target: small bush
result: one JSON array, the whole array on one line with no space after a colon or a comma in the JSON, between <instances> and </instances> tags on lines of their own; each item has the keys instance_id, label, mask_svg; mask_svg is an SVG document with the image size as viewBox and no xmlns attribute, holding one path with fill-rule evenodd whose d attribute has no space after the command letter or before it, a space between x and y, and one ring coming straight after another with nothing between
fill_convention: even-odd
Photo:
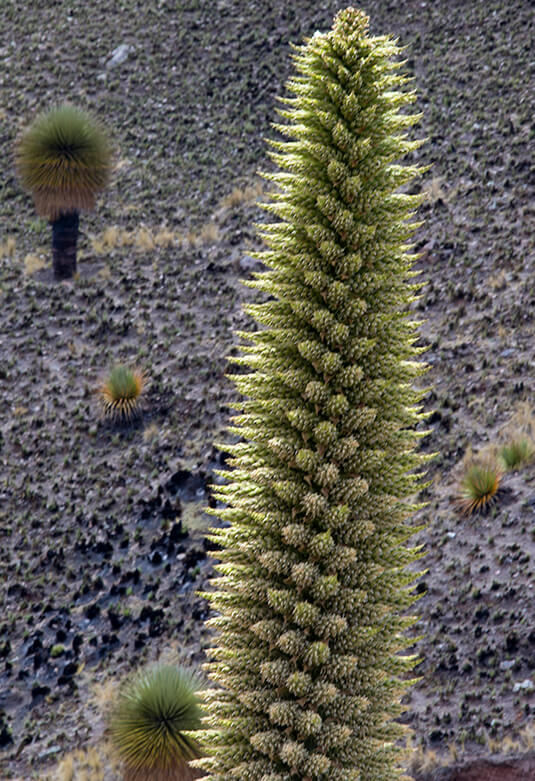
<instances>
[{"instance_id":1,"label":"small bush","mask_svg":"<svg viewBox=\"0 0 535 781\"><path fill-rule=\"evenodd\" d=\"M200 748L196 741L183 733L200 729L202 715L197 695L199 681L191 671L174 665L159 664L143 672L124 687L110 717L110 732L113 744L124 766L124 777L128 781L184 781L193 777L187 761L200 757Z\"/></svg>"},{"instance_id":2,"label":"small bush","mask_svg":"<svg viewBox=\"0 0 535 781\"><path fill-rule=\"evenodd\" d=\"M501 483L502 473L498 466L492 462L485 463L472 463L467 466L461 481L461 495L459 499L459 506L466 515L487 510L496 499Z\"/></svg>"},{"instance_id":3,"label":"small bush","mask_svg":"<svg viewBox=\"0 0 535 781\"><path fill-rule=\"evenodd\" d=\"M140 402L146 383L145 373L137 369L131 369L124 365L120 364L114 367L99 387L98 391L103 407L105 416L118 421L127 421L140 414L141 408Z\"/></svg>"},{"instance_id":4,"label":"small bush","mask_svg":"<svg viewBox=\"0 0 535 781\"><path fill-rule=\"evenodd\" d=\"M532 441L525 436L513 439L509 443L505 444L500 448L499 455L500 462L505 470L512 470L517 469L531 461L534 457L535 451Z\"/></svg>"}]
</instances>

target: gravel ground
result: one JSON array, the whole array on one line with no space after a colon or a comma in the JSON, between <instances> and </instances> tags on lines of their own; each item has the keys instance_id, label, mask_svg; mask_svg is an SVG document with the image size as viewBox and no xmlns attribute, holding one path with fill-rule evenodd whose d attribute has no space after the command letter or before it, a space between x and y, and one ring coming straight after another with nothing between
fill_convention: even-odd
<instances>
[{"instance_id":1,"label":"gravel ground","mask_svg":"<svg viewBox=\"0 0 535 781\"><path fill-rule=\"evenodd\" d=\"M341 5L333 2L133 2L61 3L44 0L21 7L13 0L0 3L0 147L4 170L0 183L0 344L2 349L0 415L0 761L5 777L39 778L64 752L96 742L102 733L93 691L96 684L122 675L173 646L181 658L198 663L203 659L205 603L194 594L210 574L209 549L203 535L214 470L225 463L223 430L231 407L239 403L228 379L226 357L235 348L233 331L246 325L240 306L251 294L238 282L255 269L258 168L266 168L264 140L291 67L289 44L328 26ZM535 235L534 15L531 0L515 0L514 9L499 0L455 0L449 3L369 1L366 6L374 32L395 34L407 46L407 70L414 74L423 118L420 131L428 140L417 160L433 166L420 185L427 193L417 240L425 288L416 308L428 364L426 408L433 412L424 448L438 454L431 466L425 519L426 572L419 584L421 679L407 699L407 717L418 745L445 757L450 752L488 753L531 723L535 700L533 678L535 637L534 576L535 467L507 476L497 506L487 516L461 517L454 504L461 459L497 440L519 404L532 402ZM89 108L108 126L115 142L117 170L95 213L82 215L78 279L54 284L50 267L50 229L17 185L12 162L13 140L37 111L65 99ZM94 392L106 371L119 360L143 367L150 379L143 418L127 427L102 422Z\"/></svg>"}]
</instances>

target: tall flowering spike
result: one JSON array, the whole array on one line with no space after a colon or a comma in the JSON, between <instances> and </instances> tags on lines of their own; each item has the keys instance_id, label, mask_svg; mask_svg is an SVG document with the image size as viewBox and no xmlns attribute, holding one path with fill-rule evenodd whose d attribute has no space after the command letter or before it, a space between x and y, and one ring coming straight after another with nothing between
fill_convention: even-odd
<instances>
[{"instance_id":1,"label":"tall flowering spike","mask_svg":"<svg viewBox=\"0 0 535 781\"><path fill-rule=\"evenodd\" d=\"M270 177L278 188L266 208L279 219L261 230L268 247L261 256L270 269L252 283L270 299L247 309L263 328L248 335L249 344L239 362L252 370L235 381L246 399L232 429L243 440L232 448L234 471L218 496L228 506L219 513L231 524L213 533L222 548L215 593L209 594L219 635L208 669L215 687L205 693L209 715L204 740L210 755L199 763L210 781L384 781L401 778L397 741L404 730L392 720L401 713L400 698L415 660L400 653L409 645L402 632L413 621L404 614L414 600L407 566L419 556L406 542L414 530L408 523L423 458L414 451L420 394L412 388L413 379L423 371L414 342L418 333L407 311L418 287L412 283L411 218L420 198L398 192L420 169L394 162L420 144L407 139L406 130L419 118L405 111L415 95L403 89L407 79L398 74L398 47L390 37L369 37L366 14L350 7L337 15L332 31L315 35L295 53L296 75L291 79L279 129L290 140L274 144L273 158L282 170Z\"/></svg>"}]
</instances>

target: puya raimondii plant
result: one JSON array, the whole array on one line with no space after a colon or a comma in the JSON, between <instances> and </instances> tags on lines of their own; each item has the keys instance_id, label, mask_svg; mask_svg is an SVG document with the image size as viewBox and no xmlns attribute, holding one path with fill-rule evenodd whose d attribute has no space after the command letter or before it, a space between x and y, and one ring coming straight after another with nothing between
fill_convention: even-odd
<instances>
[{"instance_id":1,"label":"puya raimondii plant","mask_svg":"<svg viewBox=\"0 0 535 781\"><path fill-rule=\"evenodd\" d=\"M424 457L415 451L421 394L411 384L423 371L414 342L418 334L407 309L418 288L413 279L410 239L415 226L412 217L420 197L398 192L422 169L394 162L420 145L405 132L419 118L405 109L415 100L399 70L399 49L390 37L370 37L366 14L351 7L337 14L332 31L315 35L295 53L296 75L290 81L281 130L290 140L274 144L273 158L281 170L269 177L278 188L265 208L279 219L261 230L268 248L260 254L269 269L251 283L270 297L247 310L263 328L245 336L250 342L237 361L251 370L235 380L245 399L232 429L242 440L230 448L234 470L218 495L227 507L217 512L230 524L212 534L222 547L214 593L209 594L219 635L208 670L215 685L204 693L208 715L202 741L208 756L198 763L207 773L207 781L384 781L401 778L398 742L404 728L393 720L403 711L399 701L415 662L402 631L415 620L405 615L415 598L411 590L415 575L406 569L420 554L406 542L415 530L410 521Z\"/></svg>"},{"instance_id":2,"label":"puya raimondii plant","mask_svg":"<svg viewBox=\"0 0 535 781\"><path fill-rule=\"evenodd\" d=\"M268 781L379 781L401 778L398 742L404 728L392 720L401 713L400 697L415 659L402 652L410 645L402 632L413 620L404 614L414 600L411 588L415 576L405 568L419 556L406 542L414 531L409 522L423 457L415 452L420 395L411 384L422 371L414 344L417 333L407 309L418 287L412 282L411 217L420 197L398 193L420 170L394 162L418 146L405 132L419 117L404 110L415 99L399 73L398 48L392 38L369 36L367 15L351 7L339 13L330 32L315 35L295 53L296 75L291 79L280 131L291 140L274 144L273 158L281 170L269 177L278 188L266 208L279 219L261 230L268 247L261 255L269 269L252 283L270 298L247 309L263 328L248 335L249 345L237 361L251 370L236 380L246 400L232 430L243 440L231 447L234 470L218 495L228 506L219 513L230 525L213 533L222 547L216 591L208 596L217 614L212 621L220 633L208 670L216 687L205 692L209 715L203 741L209 755L199 763L210 781L233 779Z\"/></svg>"},{"instance_id":3,"label":"puya raimondii plant","mask_svg":"<svg viewBox=\"0 0 535 781\"><path fill-rule=\"evenodd\" d=\"M76 257L80 209L93 209L96 194L106 186L111 172L111 149L106 131L89 113L68 104L64 104L38 115L22 133L16 144L16 166L22 186L32 193L38 214L49 219L52 226L53 258L54 275L58 279L72 278L76 271Z\"/></svg>"}]
</instances>

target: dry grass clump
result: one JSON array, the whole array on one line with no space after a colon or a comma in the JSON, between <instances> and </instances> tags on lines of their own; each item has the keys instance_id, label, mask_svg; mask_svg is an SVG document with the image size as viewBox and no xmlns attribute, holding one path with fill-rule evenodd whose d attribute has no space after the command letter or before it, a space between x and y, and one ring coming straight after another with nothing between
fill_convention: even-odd
<instances>
[{"instance_id":1,"label":"dry grass clump","mask_svg":"<svg viewBox=\"0 0 535 781\"><path fill-rule=\"evenodd\" d=\"M118 761L112 755L111 747L106 743L96 746L91 746L85 750L79 749L72 752L63 757L54 770L43 778L43 781L120 781L121 775Z\"/></svg>"},{"instance_id":2,"label":"dry grass clump","mask_svg":"<svg viewBox=\"0 0 535 781\"><path fill-rule=\"evenodd\" d=\"M16 247L16 241L14 237L8 237L4 242L0 243L0 259L6 258L10 258L14 256Z\"/></svg>"},{"instance_id":3,"label":"dry grass clump","mask_svg":"<svg viewBox=\"0 0 535 781\"><path fill-rule=\"evenodd\" d=\"M523 402L517 406L516 411L506 425L502 427L496 440L490 442L475 455L469 447L462 462L457 505L465 515L469 515L478 512L485 512L498 499L505 473L511 470L518 470L535 460L535 416L529 403Z\"/></svg>"},{"instance_id":4,"label":"dry grass clump","mask_svg":"<svg viewBox=\"0 0 535 781\"><path fill-rule=\"evenodd\" d=\"M142 252L152 251L157 247L167 247L174 246L182 241L182 236L163 225L157 230L143 225L134 230L123 229L116 226L108 226L102 233L91 238L91 243L93 251L101 255L116 249L131 246Z\"/></svg>"},{"instance_id":5,"label":"dry grass clump","mask_svg":"<svg viewBox=\"0 0 535 781\"><path fill-rule=\"evenodd\" d=\"M243 204L247 204L254 203L263 193L263 187L260 181L252 185L249 185L244 188L236 187L226 196L221 200L220 207L224 209L233 209Z\"/></svg>"},{"instance_id":6,"label":"dry grass clump","mask_svg":"<svg viewBox=\"0 0 535 781\"><path fill-rule=\"evenodd\" d=\"M141 226L138 230L135 237L135 246L139 249L145 251L150 251L154 249L156 245L152 232L145 228Z\"/></svg>"},{"instance_id":7,"label":"dry grass clump","mask_svg":"<svg viewBox=\"0 0 535 781\"><path fill-rule=\"evenodd\" d=\"M404 767L412 774L431 771L443 764L443 760L439 757L435 751L429 749L425 749L416 739L414 735L410 734L408 738L404 752Z\"/></svg>"},{"instance_id":8,"label":"dry grass clump","mask_svg":"<svg viewBox=\"0 0 535 781\"><path fill-rule=\"evenodd\" d=\"M220 236L219 228L215 222L208 222L203 225L198 232L192 231L188 234L187 239L190 245L195 246L199 246L213 244L219 240Z\"/></svg>"},{"instance_id":9,"label":"dry grass clump","mask_svg":"<svg viewBox=\"0 0 535 781\"><path fill-rule=\"evenodd\" d=\"M42 269L47 266L47 261L41 256L39 256L33 253L30 253L25 256L24 263L24 270L26 275L31 275Z\"/></svg>"}]
</instances>

